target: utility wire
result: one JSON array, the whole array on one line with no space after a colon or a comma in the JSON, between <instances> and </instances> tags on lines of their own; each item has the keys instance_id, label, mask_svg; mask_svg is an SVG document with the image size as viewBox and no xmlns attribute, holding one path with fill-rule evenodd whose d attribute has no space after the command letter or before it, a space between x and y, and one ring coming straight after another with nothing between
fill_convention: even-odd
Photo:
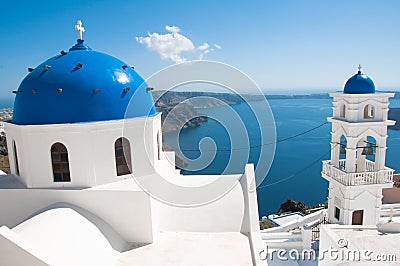
<instances>
[{"instance_id":1,"label":"utility wire","mask_svg":"<svg viewBox=\"0 0 400 266\"><path fill-rule=\"evenodd\" d=\"M227 149L207 149L203 150L195 149L182 149L178 151L191 152L229 152L237 150L244 150L256 148L270 145L286 141L301 136L319 128L327 124L329 122L325 122L315 127L305 131L282 139L267 143L256 145L244 147L235 148Z\"/></svg>"},{"instance_id":2,"label":"utility wire","mask_svg":"<svg viewBox=\"0 0 400 266\"><path fill-rule=\"evenodd\" d=\"M242 150L256 148L274 144L286 141L304 135L321 127L327 124L328 124L328 122L324 122L324 123L310 129L291 136L272 142L256 145L245 147L236 148L228 149L216 149L202 150L202 152L230 152L236 150ZM269 187L280 183L286 181L295 177L301 173L307 170L317 163L321 162L321 159L331 152L332 149L336 147L340 143L335 143L337 144L328 151L319 157L314 161L305 167L301 169L293 174L285 178L272 183L257 187L257 189L259 189ZM179 151L194 152L198 152L201 150L197 149L183 149Z\"/></svg>"},{"instance_id":3,"label":"utility wire","mask_svg":"<svg viewBox=\"0 0 400 266\"><path fill-rule=\"evenodd\" d=\"M316 159L316 160L309 164L305 167L301 169L289 176L285 178L269 184L263 185L256 188L259 189L269 187L275 185L293 178L307 170L317 163L320 163L322 159L332 151L338 144L334 145L329 151L326 152L322 155Z\"/></svg>"}]
</instances>

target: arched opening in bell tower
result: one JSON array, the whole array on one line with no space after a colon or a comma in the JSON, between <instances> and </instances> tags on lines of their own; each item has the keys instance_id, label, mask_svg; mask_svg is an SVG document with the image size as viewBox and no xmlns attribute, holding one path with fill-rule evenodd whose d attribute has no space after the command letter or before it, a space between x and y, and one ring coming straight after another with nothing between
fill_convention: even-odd
<instances>
[{"instance_id":1,"label":"arched opening in bell tower","mask_svg":"<svg viewBox=\"0 0 400 266\"><path fill-rule=\"evenodd\" d=\"M367 136L362 138L358 141L357 150L357 155L356 172L362 172L366 171L368 172L375 171L375 153L377 145L376 144L376 139L371 136Z\"/></svg>"},{"instance_id":2,"label":"arched opening in bell tower","mask_svg":"<svg viewBox=\"0 0 400 266\"><path fill-rule=\"evenodd\" d=\"M346 169L346 154L347 140L344 134L340 137L339 150L340 148L339 157L339 169L344 170Z\"/></svg>"},{"instance_id":3,"label":"arched opening in bell tower","mask_svg":"<svg viewBox=\"0 0 400 266\"><path fill-rule=\"evenodd\" d=\"M346 105L344 104L342 104L340 108L340 116L341 118L345 118L346 114Z\"/></svg>"},{"instance_id":4,"label":"arched opening in bell tower","mask_svg":"<svg viewBox=\"0 0 400 266\"><path fill-rule=\"evenodd\" d=\"M375 109L373 105L369 104L367 104L364 108L364 119L373 119L375 116Z\"/></svg>"},{"instance_id":5,"label":"arched opening in bell tower","mask_svg":"<svg viewBox=\"0 0 400 266\"><path fill-rule=\"evenodd\" d=\"M377 144L376 146L376 140L374 137L370 136L368 136L366 140L365 147L363 150L363 152L365 155L367 160L374 162L375 162L375 156Z\"/></svg>"}]
</instances>

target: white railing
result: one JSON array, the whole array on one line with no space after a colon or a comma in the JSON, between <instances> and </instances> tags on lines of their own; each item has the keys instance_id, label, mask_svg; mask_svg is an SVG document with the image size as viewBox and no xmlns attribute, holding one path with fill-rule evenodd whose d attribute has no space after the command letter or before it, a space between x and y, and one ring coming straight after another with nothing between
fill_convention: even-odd
<instances>
[{"instance_id":1,"label":"white railing","mask_svg":"<svg viewBox=\"0 0 400 266\"><path fill-rule=\"evenodd\" d=\"M365 160L366 162L365 167L365 171L370 172L376 171L375 170L375 163L369 160Z\"/></svg>"},{"instance_id":2,"label":"white railing","mask_svg":"<svg viewBox=\"0 0 400 266\"><path fill-rule=\"evenodd\" d=\"M373 172L375 169L375 163L369 160L365 160L366 164L365 162L365 171L369 172ZM345 171L346 171L346 160L344 159L340 160L339 161L339 169Z\"/></svg>"},{"instance_id":3,"label":"white railing","mask_svg":"<svg viewBox=\"0 0 400 266\"><path fill-rule=\"evenodd\" d=\"M342 171L346 171L346 161L344 160L339 160L339 169L344 170Z\"/></svg>"},{"instance_id":4,"label":"white railing","mask_svg":"<svg viewBox=\"0 0 400 266\"><path fill-rule=\"evenodd\" d=\"M331 164L330 160L326 161L323 161L323 165L322 174L335 180L345 185L351 186L360 185L380 184L384 184L393 182L393 176L394 170L387 167L383 170L375 171L375 163L366 159L365 172L355 173L348 173L343 170L346 169L344 160L340 160L339 165L340 169Z\"/></svg>"}]
</instances>

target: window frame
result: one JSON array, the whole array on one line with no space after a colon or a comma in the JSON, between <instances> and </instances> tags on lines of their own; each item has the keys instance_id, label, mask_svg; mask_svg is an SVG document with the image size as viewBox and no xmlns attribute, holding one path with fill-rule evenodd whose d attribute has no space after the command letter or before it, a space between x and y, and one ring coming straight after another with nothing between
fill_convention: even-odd
<instances>
[{"instance_id":1,"label":"window frame","mask_svg":"<svg viewBox=\"0 0 400 266\"><path fill-rule=\"evenodd\" d=\"M346 104L342 104L340 107L339 113L339 117L342 118L346 118Z\"/></svg>"},{"instance_id":2,"label":"window frame","mask_svg":"<svg viewBox=\"0 0 400 266\"><path fill-rule=\"evenodd\" d=\"M128 139L124 137L120 137L114 141L114 152L115 164L117 176L121 176L129 174L132 174L132 159L130 143Z\"/></svg>"},{"instance_id":3,"label":"window frame","mask_svg":"<svg viewBox=\"0 0 400 266\"><path fill-rule=\"evenodd\" d=\"M341 211L339 207L335 206L334 214L334 218L338 220L339 222L340 218L340 213Z\"/></svg>"},{"instance_id":4,"label":"window frame","mask_svg":"<svg viewBox=\"0 0 400 266\"><path fill-rule=\"evenodd\" d=\"M369 104L368 104L364 106L363 113L363 118L366 119L374 119L375 117L375 107L373 105Z\"/></svg>"},{"instance_id":5,"label":"window frame","mask_svg":"<svg viewBox=\"0 0 400 266\"><path fill-rule=\"evenodd\" d=\"M162 147L161 149L162 141L160 140L161 136L160 131L158 131L156 136L157 140L156 139L157 143L157 156L158 160L161 160L161 155Z\"/></svg>"},{"instance_id":6,"label":"window frame","mask_svg":"<svg viewBox=\"0 0 400 266\"><path fill-rule=\"evenodd\" d=\"M63 144L59 142L57 142L52 145L50 149L51 161L53 177L53 182L57 183L64 182L71 182L71 174L69 164L69 155L67 147Z\"/></svg>"},{"instance_id":7,"label":"window frame","mask_svg":"<svg viewBox=\"0 0 400 266\"><path fill-rule=\"evenodd\" d=\"M18 154L17 149L16 142L17 141L13 140L13 150L15 169L15 174L19 176L20 174L19 163L18 158Z\"/></svg>"}]
</instances>

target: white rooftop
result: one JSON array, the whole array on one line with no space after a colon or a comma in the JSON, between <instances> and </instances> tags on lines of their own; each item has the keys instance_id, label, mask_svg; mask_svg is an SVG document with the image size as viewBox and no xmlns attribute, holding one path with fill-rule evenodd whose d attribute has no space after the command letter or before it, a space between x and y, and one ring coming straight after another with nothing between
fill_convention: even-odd
<instances>
[{"instance_id":1,"label":"white rooftop","mask_svg":"<svg viewBox=\"0 0 400 266\"><path fill-rule=\"evenodd\" d=\"M300 213L297 212L291 213L279 215L273 214L268 216L268 219L279 225L281 225L300 219L304 217L305 216Z\"/></svg>"},{"instance_id":2,"label":"white rooftop","mask_svg":"<svg viewBox=\"0 0 400 266\"><path fill-rule=\"evenodd\" d=\"M69 208L56 208L39 214L25 221L12 229L15 233L29 245L31 250L53 265L114 265L119 253L113 249L109 242L103 234L97 227L75 211Z\"/></svg>"},{"instance_id":3,"label":"white rooftop","mask_svg":"<svg viewBox=\"0 0 400 266\"><path fill-rule=\"evenodd\" d=\"M26 185L21 182L15 175L10 174L6 175L2 174L0 176L0 189L26 189Z\"/></svg>"},{"instance_id":4,"label":"white rooftop","mask_svg":"<svg viewBox=\"0 0 400 266\"><path fill-rule=\"evenodd\" d=\"M380 253L392 254L396 254L400 255L399 243L400 239L400 234L384 234L380 232L374 228L365 228L361 227L355 228L347 228L344 226L341 228L336 228L332 231L337 234L340 239L345 239L348 243L348 248L363 250L368 249L373 250Z\"/></svg>"},{"instance_id":5,"label":"white rooftop","mask_svg":"<svg viewBox=\"0 0 400 266\"><path fill-rule=\"evenodd\" d=\"M345 258L330 262L338 263L341 262L341 265L399 265L400 261L400 250L399 246L400 240L400 233L382 233L378 231L376 227L345 225L340 225L333 224L329 225L323 225L321 233L324 231L321 238L324 243L320 242L320 254L330 248L325 244L329 244L331 248L338 250L338 256ZM349 259L346 256L353 254L352 252L356 252L360 254L360 259L355 260ZM329 260L329 254L327 250L325 256L325 260ZM326 262L324 265L334 265Z\"/></svg>"},{"instance_id":6,"label":"white rooftop","mask_svg":"<svg viewBox=\"0 0 400 266\"><path fill-rule=\"evenodd\" d=\"M162 265L166 266L171 265L189 265L193 266L198 265L244 265L248 266L253 264L247 237L238 232L210 233L176 232L178 233L160 233L158 241L151 244L122 253L118 260L117 266L140 265L144 266L149 265Z\"/></svg>"}]
</instances>

